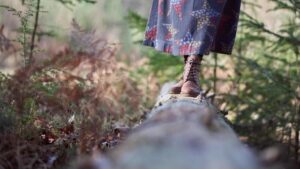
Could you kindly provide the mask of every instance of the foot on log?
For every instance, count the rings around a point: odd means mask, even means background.
[[[183,85],[184,81],[183,83],[183,80],[181,80],[173,86],[172,87],[169,92],[169,94],[180,94],[181,93],[181,89]]]
[[[192,55],[187,58],[187,59],[184,70],[183,83],[180,94],[187,97],[197,97],[201,92],[199,75],[200,71],[201,59],[202,61],[202,56]]]

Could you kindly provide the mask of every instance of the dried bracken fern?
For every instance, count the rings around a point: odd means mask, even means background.
[[[4,148],[1,147],[0,167],[5,168],[49,168],[60,163],[65,163],[69,156],[66,152],[74,149],[78,149],[77,153],[91,153],[94,149],[102,150],[107,146],[115,145],[122,138],[120,133],[110,134],[109,133],[115,123],[119,122],[125,124],[125,127],[134,123],[137,115],[141,107],[141,90],[138,89],[136,82],[132,80],[128,73],[124,72],[124,67],[119,66],[115,56],[118,48],[102,40],[94,40],[96,36],[92,33],[83,31],[74,21],[73,25],[72,38],[80,51],[68,47],[54,56],[49,56],[48,60],[42,63],[36,62],[31,64],[16,71],[14,75],[10,76],[3,75],[0,80],[1,94],[0,105],[6,105],[6,108],[0,107],[1,111],[15,116],[10,129],[9,126],[2,126],[4,135],[0,136],[2,140],[23,140]],[[8,138],[7,133],[13,131]],[[20,162],[20,160],[26,160],[26,162]]]
[[[70,36],[70,46],[71,50],[77,53],[83,53],[87,54],[91,56],[98,56],[99,58],[99,53],[100,53],[104,52],[102,51],[104,46],[108,45],[105,40],[98,38],[97,38],[95,30],[90,30],[90,31],[82,29],[75,19],[73,19],[72,22],[72,30]]]

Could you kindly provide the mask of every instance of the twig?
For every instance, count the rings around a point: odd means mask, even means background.
[[[31,43],[30,53],[29,58],[29,62],[30,64],[33,60],[33,53],[35,45],[35,39],[37,31],[38,23],[39,19],[40,7],[41,0],[37,0],[37,3],[36,12],[34,26],[32,34]]]
[[[213,92],[216,93],[217,93],[216,89],[217,91],[217,75],[218,61],[218,54],[216,53],[213,55],[214,59],[214,68],[213,73],[214,71],[213,86]]]

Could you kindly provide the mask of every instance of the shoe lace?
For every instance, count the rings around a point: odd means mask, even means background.
[[[192,81],[196,83],[197,84],[199,84],[199,77],[200,63],[193,60],[188,60],[186,64],[187,64],[184,76],[185,82],[188,81]]]

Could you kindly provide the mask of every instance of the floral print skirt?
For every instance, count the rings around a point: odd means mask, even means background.
[[[241,0],[153,0],[151,9],[145,33],[145,38],[143,41],[143,45],[154,47],[156,50],[168,53],[174,55],[206,55],[212,52],[227,54],[231,54],[236,34],[240,10]]]

